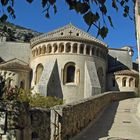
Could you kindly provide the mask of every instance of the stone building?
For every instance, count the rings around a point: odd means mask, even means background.
[[[126,46],[119,49],[113,48],[109,48],[108,57],[108,68],[107,79],[108,83],[107,86],[107,90],[112,91],[131,91],[136,91],[134,92],[138,93],[138,78],[139,72],[138,74],[138,69],[135,70],[133,65],[136,64],[132,62],[132,57],[134,52],[133,51],[131,47],[127,46]]]
[[[120,49],[114,49],[108,48],[107,44],[97,39],[85,32],[70,24],[67,25],[54,31],[41,35],[31,39],[30,43],[21,43],[22,46],[19,51],[20,44],[14,45],[14,52],[9,50],[12,49],[8,42],[0,42],[0,56],[4,61],[0,64],[0,68],[2,72],[7,71],[17,72],[19,76],[18,81],[16,83],[18,87],[28,88],[29,86],[34,87],[34,92],[38,92],[45,96],[54,96],[59,97],[64,99],[66,103],[89,97],[103,92],[112,90],[116,91],[133,91],[137,93],[138,76],[138,72],[133,69],[132,60],[133,50],[128,46],[124,47]],[[4,48],[4,45],[10,48],[8,50]],[[14,60],[6,60],[6,58],[12,59]],[[6,50],[7,57],[4,55]],[[17,54],[22,52],[22,54]]]

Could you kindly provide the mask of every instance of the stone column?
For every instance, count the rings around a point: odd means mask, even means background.
[[[84,43],[84,55],[86,55],[86,45]]]
[[[126,87],[129,87],[129,78],[127,76],[126,81]]]
[[[64,44],[64,53],[66,53],[66,41]]]
[[[80,54],[80,45],[81,44],[77,43],[77,54]]]
[[[73,43],[70,43],[70,53],[73,53]]]
[[[92,47],[90,45],[90,56],[92,56]]]

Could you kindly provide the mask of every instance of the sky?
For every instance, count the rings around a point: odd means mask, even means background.
[[[88,26],[84,21],[81,15],[77,13],[74,11],[70,11],[64,0],[58,1],[60,0],[58,0],[57,7],[58,12],[54,15],[52,11],[50,15],[50,19],[45,18],[42,7],[41,6],[41,0],[37,0],[35,1],[31,4],[28,3],[24,0],[15,0],[15,6],[14,6],[16,14],[16,19],[9,18],[9,21],[17,25],[19,25],[39,32],[46,33],[55,29],[59,28],[68,24],[71,23],[77,27],[87,32]],[[114,29],[113,29],[108,22],[109,32],[107,36],[104,40],[99,37],[98,39],[99,39],[106,43],[111,48],[120,48],[127,45],[132,47],[134,49],[134,53],[133,60],[135,60],[137,56],[136,38],[135,35],[135,26],[134,21],[133,21],[128,18],[124,18],[122,15],[122,10],[119,6],[119,12],[116,12],[115,9],[110,8],[110,3],[109,5],[109,0],[107,4],[108,8],[108,14],[112,16],[113,26],[114,24]],[[93,26],[88,33],[95,37],[96,37],[97,31],[96,33],[96,28]],[[133,18],[133,5],[131,2],[130,4],[131,14]]]

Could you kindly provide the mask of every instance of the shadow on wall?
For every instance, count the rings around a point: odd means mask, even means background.
[[[119,103],[120,102],[113,102],[103,113],[100,117],[94,124],[94,126],[92,122],[82,133],[82,135],[78,135],[74,138],[71,140],[99,140],[101,138],[109,136],[109,131],[111,128],[114,121],[114,120],[116,113]]]
[[[116,59],[118,58],[115,58],[110,55],[108,55],[108,72],[113,72],[121,70],[129,69],[129,67],[125,65],[121,62]]]
[[[60,78],[58,68],[57,59],[56,61],[53,68],[50,78],[48,82],[47,89],[47,96],[54,96],[60,98],[64,99],[63,98],[63,95],[62,90]]]
[[[111,82],[110,80],[111,84],[110,82],[111,86],[111,91],[120,91],[118,83],[121,81],[117,81],[121,79],[115,78],[115,75],[113,73],[111,80],[110,78]]]

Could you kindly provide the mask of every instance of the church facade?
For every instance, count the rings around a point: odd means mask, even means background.
[[[66,103],[93,96],[108,91],[134,91],[137,95],[138,91],[138,71],[133,69],[133,65],[132,60],[133,50],[128,46],[124,47],[120,49],[114,49],[108,48],[107,44],[97,39],[85,32],[79,29],[71,24],[67,25],[54,31],[41,35],[31,39],[30,43],[24,44],[21,50],[17,49],[15,45],[13,47],[15,50],[15,54],[8,61],[6,56],[0,53],[0,56],[2,60],[0,64],[1,74],[4,75],[9,75],[9,73],[15,73],[12,78],[14,79],[12,85],[14,86],[16,85],[25,89],[29,89],[29,87],[34,87],[34,92],[39,93],[45,96],[55,96],[64,99]],[[1,42],[0,49],[4,52],[3,42]],[[22,51],[21,55],[16,54],[18,51]],[[6,47],[7,42],[5,42]]]

